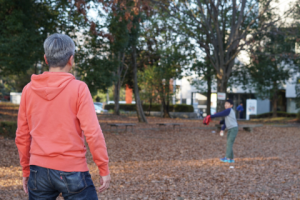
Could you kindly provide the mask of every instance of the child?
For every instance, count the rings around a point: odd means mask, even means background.
[[[233,144],[237,135],[238,131],[238,126],[234,110],[232,109],[233,105],[233,101],[229,99],[227,99],[225,103],[225,110],[223,111],[210,116],[211,115],[207,116],[208,119],[212,118],[221,117],[225,117],[225,122],[222,127],[221,130],[220,135],[223,136],[225,128],[227,128],[228,129],[227,140],[226,157],[219,159],[223,162],[234,163],[233,146]]]

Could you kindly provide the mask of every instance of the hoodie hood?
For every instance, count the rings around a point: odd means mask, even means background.
[[[34,92],[41,97],[46,100],[50,101],[52,100],[61,93],[64,89],[71,81],[75,79],[75,78],[72,74],[68,73],[60,72],[44,72],[43,74],[39,75],[32,75],[31,80],[31,87]]]

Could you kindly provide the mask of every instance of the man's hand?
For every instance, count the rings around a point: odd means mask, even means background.
[[[100,181],[101,187],[99,188],[99,192],[102,192],[109,188],[109,185],[111,180],[110,173],[109,175],[101,177],[100,176]]]
[[[26,194],[28,194],[28,183],[29,177],[23,177],[23,189]]]

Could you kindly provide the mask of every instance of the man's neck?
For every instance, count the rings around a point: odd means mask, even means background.
[[[49,70],[49,72],[60,72],[69,73],[68,67],[61,68],[59,67],[50,67]]]

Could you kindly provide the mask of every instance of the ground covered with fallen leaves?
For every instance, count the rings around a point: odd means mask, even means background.
[[[214,126],[216,121],[207,126],[203,125],[200,120],[189,120],[148,118],[149,124],[138,124],[136,117],[118,117],[111,115],[105,115],[98,118],[106,139],[110,161],[110,168],[112,179],[110,188],[102,194],[98,193],[99,199],[123,200],[128,199],[163,199],[167,200],[202,199],[300,199],[300,162],[300,128],[296,126],[290,127],[282,127],[266,125],[254,129],[251,133],[240,129],[234,145],[235,164],[224,164],[219,161],[219,157],[224,157],[226,145],[226,136],[220,137]],[[28,199],[22,190],[21,168],[19,165],[18,152],[13,140],[0,138],[0,200]],[[93,161],[89,151],[87,155],[90,170],[95,186],[99,187],[99,177],[97,168]],[[108,123],[136,123],[135,129],[126,131],[120,128],[117,133],[114,127],[110,130]],[[158,122],[183,123],[180,127],[175,130],[171,127],[164,128],[156,126]]]

